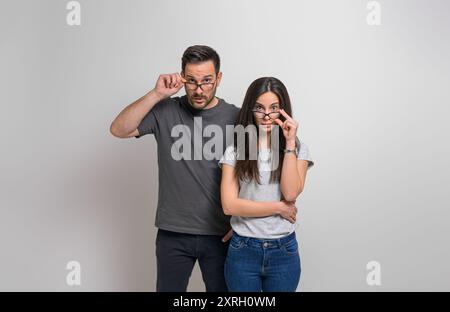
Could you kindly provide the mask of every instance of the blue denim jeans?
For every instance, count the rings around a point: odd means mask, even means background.
[[[234,232],[230,242],[224,268],[225,280],[229,291],[245,291],[258,292],[262,291],[271,292],[295,292],[300,279],[301,268],[300,259],[295,232],[279,239],[260,239],[240,236]]]

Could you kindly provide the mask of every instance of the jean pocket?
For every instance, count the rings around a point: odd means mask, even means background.
[[[241,249],[244,245],[244,240],[239,238],[235,236],[232,236],[232,238],[230,240],[229,248],[230,247],[234,249]]]
[[[282,245],[282,249],[288,254],[297,254],[298,252],[298,244],[296,239],[295,238],[287,242]]]

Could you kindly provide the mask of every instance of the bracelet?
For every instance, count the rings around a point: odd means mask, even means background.
[[[292,153],[296,155],[297,157],[297,153],[296,149],[284,149],[284,153]]]

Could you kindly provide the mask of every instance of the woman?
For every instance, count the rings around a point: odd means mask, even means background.
[[[225,264],[225,278],[229,291],[296,291],[300,277],[300,260],[295,233],[297,209],[294,204],[297,197],[303,190],[307,171],[314,163],[309,154],[308,147],[297,139],[298,124],[292,117],[291,103],[286,88],[280,80],[272,77],[263,77],[254,81],[248,89],[237,120],[237,125],[254,127],[256,131],[255,137],[258,148],[256,157],[250,157],[251,133],[244,142],[235,139],[234,144],[228,147],[218,164],[222,167],[221,197],[224,213],[231,216],[231,224],[233,231]]]

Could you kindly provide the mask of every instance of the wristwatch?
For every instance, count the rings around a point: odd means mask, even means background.
[[[284,149],[284,153],[292,153],[296,155],[297,157],[297,150],[295,149]]]

